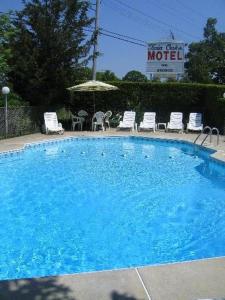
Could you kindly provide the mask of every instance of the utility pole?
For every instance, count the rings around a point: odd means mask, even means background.
[[[96,0],[95,20],[95,37],[93,53],[93,60],[92,75],[92,79],[95,80],[96,80],[96,67],[97,63],[98,47],[99,28],[99,14],[100,0]]]

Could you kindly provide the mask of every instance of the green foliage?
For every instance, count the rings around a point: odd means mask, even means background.
[[[64,129],[69,130],[71,130],[71,124],[72,114],[71,110],[67,107],[64,106],[59,108],[53,109],[56,111],[58,119],[59,122],[62,123]]]
[[[96,77],[97,80],[104,81],[116,81],[120,79],[115,75],[115,73],[109,70],[107,70],[103,72],[97,72]]]
[[[8,96],[8,100],[7,102],[9,107],[15,107],[26,106],[29,104],[23,100],[19,95],[13,92],[9,92],[11,93]],[[0,97],[0,107],[3,107],[5,104],[4,96],[2,94]]]
[[[66,107],[62,107],[58,109],[56,109],[56,111],[58,118],[60,121],[71,120],[72,115],[71,111],[67,108]]]
[[[117,114],[112,116],[112,118],[110,120],[110,125],[112,128],[116,128],[119,124],[120,120],[122,120],[122,114],[118,114],[120,113]]]
[[[225,119],[225,115],[217,103],[219,97],[220,98],[225,91],[225,86],[221,85],[184,83],[170,82],[163,83],[153,82],[141,83],[133,82],[117,81],[109,83],[118,86],[119,90],[117,91],[101,92],[95,93],[96,103],[96,110],[100,110],[104,111],[111,110],[115,116],[118,112],[122,113],[126,110],[133,110],[137,112],[137,120],[139,123],[143,116],[143,113],[147,111],[155,111],[157,114],[157,122],[168,122],[171,111],[180,111],[184,113],[184,120],[186,124],[190,112],[203,112],[204,124],[219,127],[217,128],[223,129],[223,123]],[[92,93],[73,93],[71,100],[71,106],[73,111],[77,111],[80,109],[84,109],[91,114],[93,113],[93,97]]]
[[[92,69],[87,67],[84,67],[74,70],[74,80],[79,79],[77,80],[82,80],[87,81],[92,79]],[[96,80],[103,81],[115,81],[120,80],[115,74],[115,73],[109,70],[107,70],[103,72],[97,72],[96,75]]]
[[[177,79],[172,77],[168,77],[167,82],[177,82],[178,80]]]
[[[140,72],[135,70],[131,70],[133,71],[129,71],[122,79],[123,81],[138,82],[147,82],[148,80],[146,76]]]
[[[28,101],[33,105],[47,105],[66,102],[68,96],[65,92],[66,88],[72,85],[76,78],[76,70],[80,71],[81,67],[85,66],[89,58],[88,54],[91,45],[91,41],[87,39],[87,35],[83,29],[93,22],[88,16],[89,1],[59,0],[32,0],[24,2],[24,9],[17,13],[17,20],[15,24],[19,30],[17,35],[11,43],[13,53],[11,79],[13,81],[15,90]]]
[[[10,68],[9,61],[12,56],[12,52],[9,44],[11,39],[14,37],[16,33],[16,29],[13,25],[8,14],[0,14],[0,86],[1,86],[7,83],[8,75],[9,71],[10,73]]]
[[[215,126],[219,128],[224,134],[225,132],[225,98],[216,98],[212,105],[211,101],[213,96],[213,92],[211,92],[211,96],[210,94],[206,101],[206,112],[208,117],[208,121],[210,125]]]
[[[188,61],[186,65],[188,74],[190,79],[195,82],[210,83],[225,83],[225,33],[218,33],[215,27],[218,20],[213,18],[209,18],[206,25],[204,29],[204,40],[194,43],[190,44],[189,49],[188,56]]]
[[[79,79],[77,80],[82,80],[87,81],[92,79],[92,69],[87,67],[81,67],[83,68],[74,69],[74,80]]]

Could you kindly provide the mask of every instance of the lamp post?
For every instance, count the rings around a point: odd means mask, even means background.
[[[5,97],[5,136],[7,139],[8,131],[8,107],[7,100],[7,96],[10,92],[10,89],[7,87],[3,87],[2,89],[2,93]]]

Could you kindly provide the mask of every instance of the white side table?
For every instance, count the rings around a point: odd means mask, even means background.
[[[166,131],[166,124],[168,123],[157,123],[157,130],[162,130]]]

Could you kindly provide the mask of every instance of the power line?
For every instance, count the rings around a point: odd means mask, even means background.
[[[137,46],[147,47],[147,43],[145,44],[138,43],[124,38],[116,36],[116,35],[109,34],[105,33],[100,30],[99,29],[99,34],[105,36],[106,36],[119,40],[132,44],[139,45]],[[83,30],[89,32],[94,33],[94,31],[89,29],[85,29]]]
[[[120,38],[120,37],[107,34],[100,31],[100,34],[106,36],[114,38],[120,40],[133,44],[138,45],[143,47],[147,47],[147,45],[142,44],[135,42],[122,38]]]
[[[154,31],[154,33],[157,31],[159,31],[165,35],[166,33],[166,37],[168,34],[168,30],[165,30],[165,28],[158,24],[157,25],[145,17],[145,18],[140,16],[134,15],[132,11],[124,10],[124,9],[122,10],[113,3],[114,5],[113,7],[111,2],[104,2],[102,3],[110,7],[113,11],[117,11],[120,15],[124,16],[133,21],[142,25],[145,25],[148,29],[149,30]]]
[[[150,15],[148,15],[142,11],[140,11],[140,10],[133,7],[125,3],[120,0],[112,0],[117,2],[121,5],[142,15],[153,20],[158,23],[164,25],[164,26],[173,28],[182,33],[191,37],[198,38],[200,37],[197,37],[182,30],[174,26],[160,20]]]
[[[201,17],[205,19],[208,18],[204,16],[199,12],[191,7],[188,6],[180,1],[176,0],[175,0],[179,5],[188,10],[191,11]]]
[[[131,12],[127,10],[122,10],[113,3],[108,2],[104,1],[103,4],[109,7],[114,11],[115,11],[124,17],[124,16],[133,21],[140,24],[147,26],[148,30],[154,31],[155,32],[156,30],[160,31],[164,33],[168,33],[164,28],[159,25],[157,25],[153,23],[148,19],[142,19],[139,17],[135,15]]]
[[[136,41],[147,44],[147,42],[143,40],[138,39],[130,36],[119,33],[118,33],[111,31],[108,30],[103,28],[100,28],[101,33],[102,31],[110,34],[116,35],[121,37],[130,39]]]
[[[192,24],[196,22],[196,21],[186,16],[181,15],[179,11],[180,10],[175,9],[174,7],[172,8],[169,6],[164,4],[162,5],[159,4],[157,0],[154,1],[154,0],[146,0],[147,4],[150,1],[151,1],[151,2],[154,6],[159,8],[160,9],[165,11],[166,13],[176,17],[176,18],[180,18],[181,16],[182,20],[182,21],[186,21],[188,23],[194,25]]]

